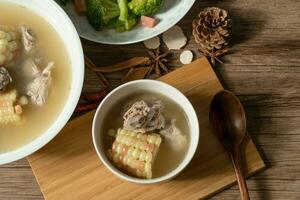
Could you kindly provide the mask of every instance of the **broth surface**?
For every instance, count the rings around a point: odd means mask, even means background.
[[[154,94],[146,91],[144,92],[140,92],[119,100],[119,101],[114,108],[110,110],[109,115],[105,116],[103,123],[104,125],[101,130],[104,134],[104,143],[105,149],[111,149],[112,139],[108,134],[108,131],[111,129],[116,130],[123,127],[123,122],[122,113],[124,113],[124,107],[127,107],[133,103],[140,100],[144,100],[145,102],[150,104],[157,100],[162,101],[163,107],[163,115],[168,122],[172,119],[176,119],[176,125],[181,131],[182,135],[186,136],[187,140],[186,146],[183,150],[177,151],[173,151],[170,146],[162,136],[162,142],[159,149],[156,160],[154,161],[153,170],[153,178],[161,176],[166,174],[175,169],[181,162],[184,158],[186,154],[189,145],[190,135],[190,131],[188,122],[184,112],[175,102],[168,97],[158,94]],[[152,131],[155,133],[159,133],[159,131]]]
[[[41,67],[45,67],[47,63],[53,61],[55,64],[52,70],[52,81],[47,102],[42,106],[38,106],[31,104],[24,106],[22,117],[25,121],[20,125],[7,125],[3,127],[0,127],[0,153],[7,152],[18,148],[34,140],[48,128],[54,121],[64,106],[70,91],[71,85],[71,63],[66,49],[62,40],[51,25],[44,19],[29,9],[14,4],[4,3],[0,3],[0,11],[1,15],[0,20],[0,25],[6,25],[20,28],[21,25],[27,25],[37,37],[37,54],[23,56],[24,48],[17,57],[16,61],[12,66],[6,67],[13,79],[13,81],[6,90],[9,91],[10,89],[17,88],[19,96],[25,94],[25,88],[29,81],[24,75],[24,71],[22,68],[24,61],[29,58],[43,58],[44,61]]]

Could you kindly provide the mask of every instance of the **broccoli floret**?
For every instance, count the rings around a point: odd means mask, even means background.
[[[120,14],[120,10],[118,4],[119,3],[114,0],[87,0],[87,10],[86,15],[91,25],[97,30],[98,30],[103,26],[107,25],[111,20],[119,16]]]
[[[162,4],[163,0],[133,0],[127,4],[129,8],[133,13],[134,14],[138,16],[147,16],[155,14],[160,8]]]
[[[122,32],[130,30],[133,28],[137,21],[135,16],[130,13],[129,12],[127,4],[127,0],[118,0],[118,3],[120,11],[120,15],[118,19],[115,19],[111,21],[109,25],[110,27],[115,29],[118,32]]]
[[[119,19],[120,21],[124,21],[124,22],[128,20],[128,13],[127,0],[118,0],[119,10],[120,8],[120,14]]]
[[[118,32],[122,32],[131,30],[135,25],[137,22],[136,18],[133,16],[129,14],[128,17],[128,18],[125,22],[120,20],[121,19],[114,19],[109,23],[109,27],[114,29]]]

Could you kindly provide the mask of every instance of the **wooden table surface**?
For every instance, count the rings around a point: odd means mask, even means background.
[[[267,169],[247,181],[252,199],[273,200],[296,200],[300,199],[300,11],[300,1],[291,0],[196,0],[194,7],[179,24],[188,36],[191,36],[191,22],[198,12],[207,6],[218,6],[228,10],[234,21],[234,32],[230,54],[221,57],[225,64],[214,67],[225,88],[234,91],[240,98],[245,106],[248,122],[248,130],[267,164]],[[21,160],[7,165],[0,166],[0,199],[43,199],[42,195],[26,159]],[[146,49],[140,44],[121,46],[100,45],[83,40],[84,52],[100,66],[106,66],[139,55],[147,55]],[[226,199],[230,200],[239,198],[238,187],[234,186],[210,199]],[[87,72],[84,91],[97,90],[98,86],[92,73]],[[196,52],[197,47],[191,37],[186,49],[192,49],[198,57],[202,55]],[[178,54],[174,53],[172,65],[180,66],[179,62],[175,60]],[[112,75],[110,78],[115,84],[118,77]]]

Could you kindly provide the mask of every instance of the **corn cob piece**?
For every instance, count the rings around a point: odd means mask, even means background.
[[[18,32],[12,28],[11,28],[7,26],[0,26],[0,66],[8,64],[10,62],[16,57],[17,53],[21,46],[20,43],[20,38]]]
[[[123,129],[119,129],[117,133],[116,138],[112,146],[112,149],[108,151],[108,156],[118,168],[123,169],[135,176],[141,178],[152,179],[152,167],[154,162],[162,140],[160,135],[154,133],[150,134],[137,133],[132,131],[128,131]]]
[[[12,123],[20,123],[21,121],[21,115],[23,111],[21,106],[17,104],[16,105],[17,99],[17,92],[16,90],[12,90],[8,92],[0,95],[0,126],[3,126]]]

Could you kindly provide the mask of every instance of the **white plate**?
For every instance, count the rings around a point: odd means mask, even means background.
[[[99,43],[108,44],[120,45],[129,44],[135,43],[147,40],[160,34],[164,32],[173,26],[184,17],[190,9],[196,0],[164,0],[164,2],[160,12],[154,16],[160,21],[154,28],[146,28],[138,25],[132,30],[128,32],[118,33],[113,30],[106,29],[99,31],[95,31],[88,22],[86,16],[78,16],[75,11],[73,3],[69,3],[64,9],[70,17],[74,24],[79,34],[82,38]]]

